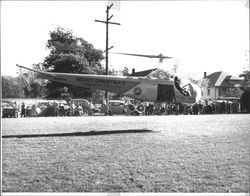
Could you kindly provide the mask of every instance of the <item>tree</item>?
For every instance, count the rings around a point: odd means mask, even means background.
[[[198,80],[191,77],[187,78],[193,83],[199,86],[200,88],[204,87],[208,87],[210,82],[211,81],[207,78],[203,78]]]
[[[22,88],[24,92],[25,97],[34,98],[39,97],[43,97],[44,95],[44,80],[40,79],[37,78],[35,72],[19,69],[18,73],[18,77],[16,78],[19,84]],[[32,65],[34,69],[38,69],[39,65],[40,64],[34,64]]]
[[[150,77],[156,78],[160,80],[169,80],[172,76],[170,72],[168,71],[166,71],[162,69],[158,69],[154,71],[150,74]]]
[[[92,98],[93,103],[103,103],[103,101],[105,98],[105,93],[106,92],[97,90],[93,93]]]
[[[23,72],[23,70],[19,69],[17,77],[5,76],[2,77],[2,97],[5,98],[18,98],[31,97],[33,98],[38,97],[42,97],[44,94],[43,80],[39,79],[38,81],[35,73],[31,71],[27,71]],[[32,66],[35,67],[35,65]]]
[[[243,90],[244,91],[241,96],[240,99],[241,110],[244,112],[250,113],[250,70],[246,69],[247,70],[244,70],[242,74],[239,76],[244,78],[243,79],[243,80],[241,84],[241,90]]]
[[[123,76],[128,76],[129,75],[129,71],[128,67],[124,67],[123,71],[122,72]]]
[[[241,82],[242,88],[240,89],[245,90],[250,90],[250,71],[248,70],[244,70],[242,74],[240,74],[240,77],[244,77],[243,78],[242,84]]]
[[[61,27],[57,27],[57,29],[50,32],[50,38],[47,43],[47,47],[50,51],[50,53],[42,64],[42,69],[53,72],[68,73],[93,74],[104,74],[104,69],[102,68],[101,61],[104,57],[103,56],[103,52],[94,48],[93,45],[81,38],[74,36],[71,30],[66,30]],[[77,97],[88,97],[92,95],[92,90],[71,85],[65,85],[66,84],[50,81],[45,85],[46,96],[50,98],[56,98],[61,96],[61,91],[65,86],[68,88],[68,92],[72,94],[72,96]]]
[[[242,95],[242,91],[238,88],[229,88],[226,94],[227,97],[240,97]]]
[[[28,95],[32,98],[41,97],[44,95],[44,89],[43,85],[42,85],[38,82],[32,82],[34,83],[30,84],[31,92],[30,90],[30,95]]]
[[[24,93],[22,85],[21,86],[17,79],[18,78],[13,77],[3,76],[2,79],[2,97],[5,98],[22,98],[24,97]]]

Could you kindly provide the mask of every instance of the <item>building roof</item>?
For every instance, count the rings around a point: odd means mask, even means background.
[[[209,81],[209,86],[215,86],[216,83],[219,77],[221,72],[215,72],[211,74],[206,77]]]
[[[156,67],[155,69],[151,69],[138,72],[135,72],[129,75],[130,76],[140,77],[144,77],[148,75],[154,71],[158,69]]]
[[[233,76],[225,72],[219,71],[220,72],[215,72],[207,76],[206,78],[209,79],[210,83],[209,81],[209,86],[212,87],[212,86],[221,87],[229,88],[234,87],[234,85],[238,82],[236,81],[240,81],[243,80],[238,77],[234,76]]]
[[[225,83],[226,78],[229,76],[230,76],[230,75],[224,72],[218,72],[220,73],[218,78],[217,79],[216,84],[215,82],[215,86],[222,86],[222,83]]]

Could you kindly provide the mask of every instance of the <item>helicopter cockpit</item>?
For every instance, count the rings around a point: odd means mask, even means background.
[[[191,86],[189,81],[181,80],[176,76],[175,75],[174,82],[175,86],[178,91],[183,95],[187,97],[191,96],[191,94],[192,86]]]

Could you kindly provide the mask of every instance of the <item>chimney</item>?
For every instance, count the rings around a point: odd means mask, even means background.
[[[208,77],[207,76],[207,73],[205,71],[204,73],[204,78]]]
[[[132,74],[136,73],[135,72],[135,68],[132,69]]]

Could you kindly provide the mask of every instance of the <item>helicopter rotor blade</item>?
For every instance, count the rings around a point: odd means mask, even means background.
[[[132,56],[145,57],[149,58],[153,58],[168,59],[173,57],[163,56],[162,54],[156,55],[146,55],[140,54],[126,53],[120,53],[112,52],[115,54],[127,55]]]

